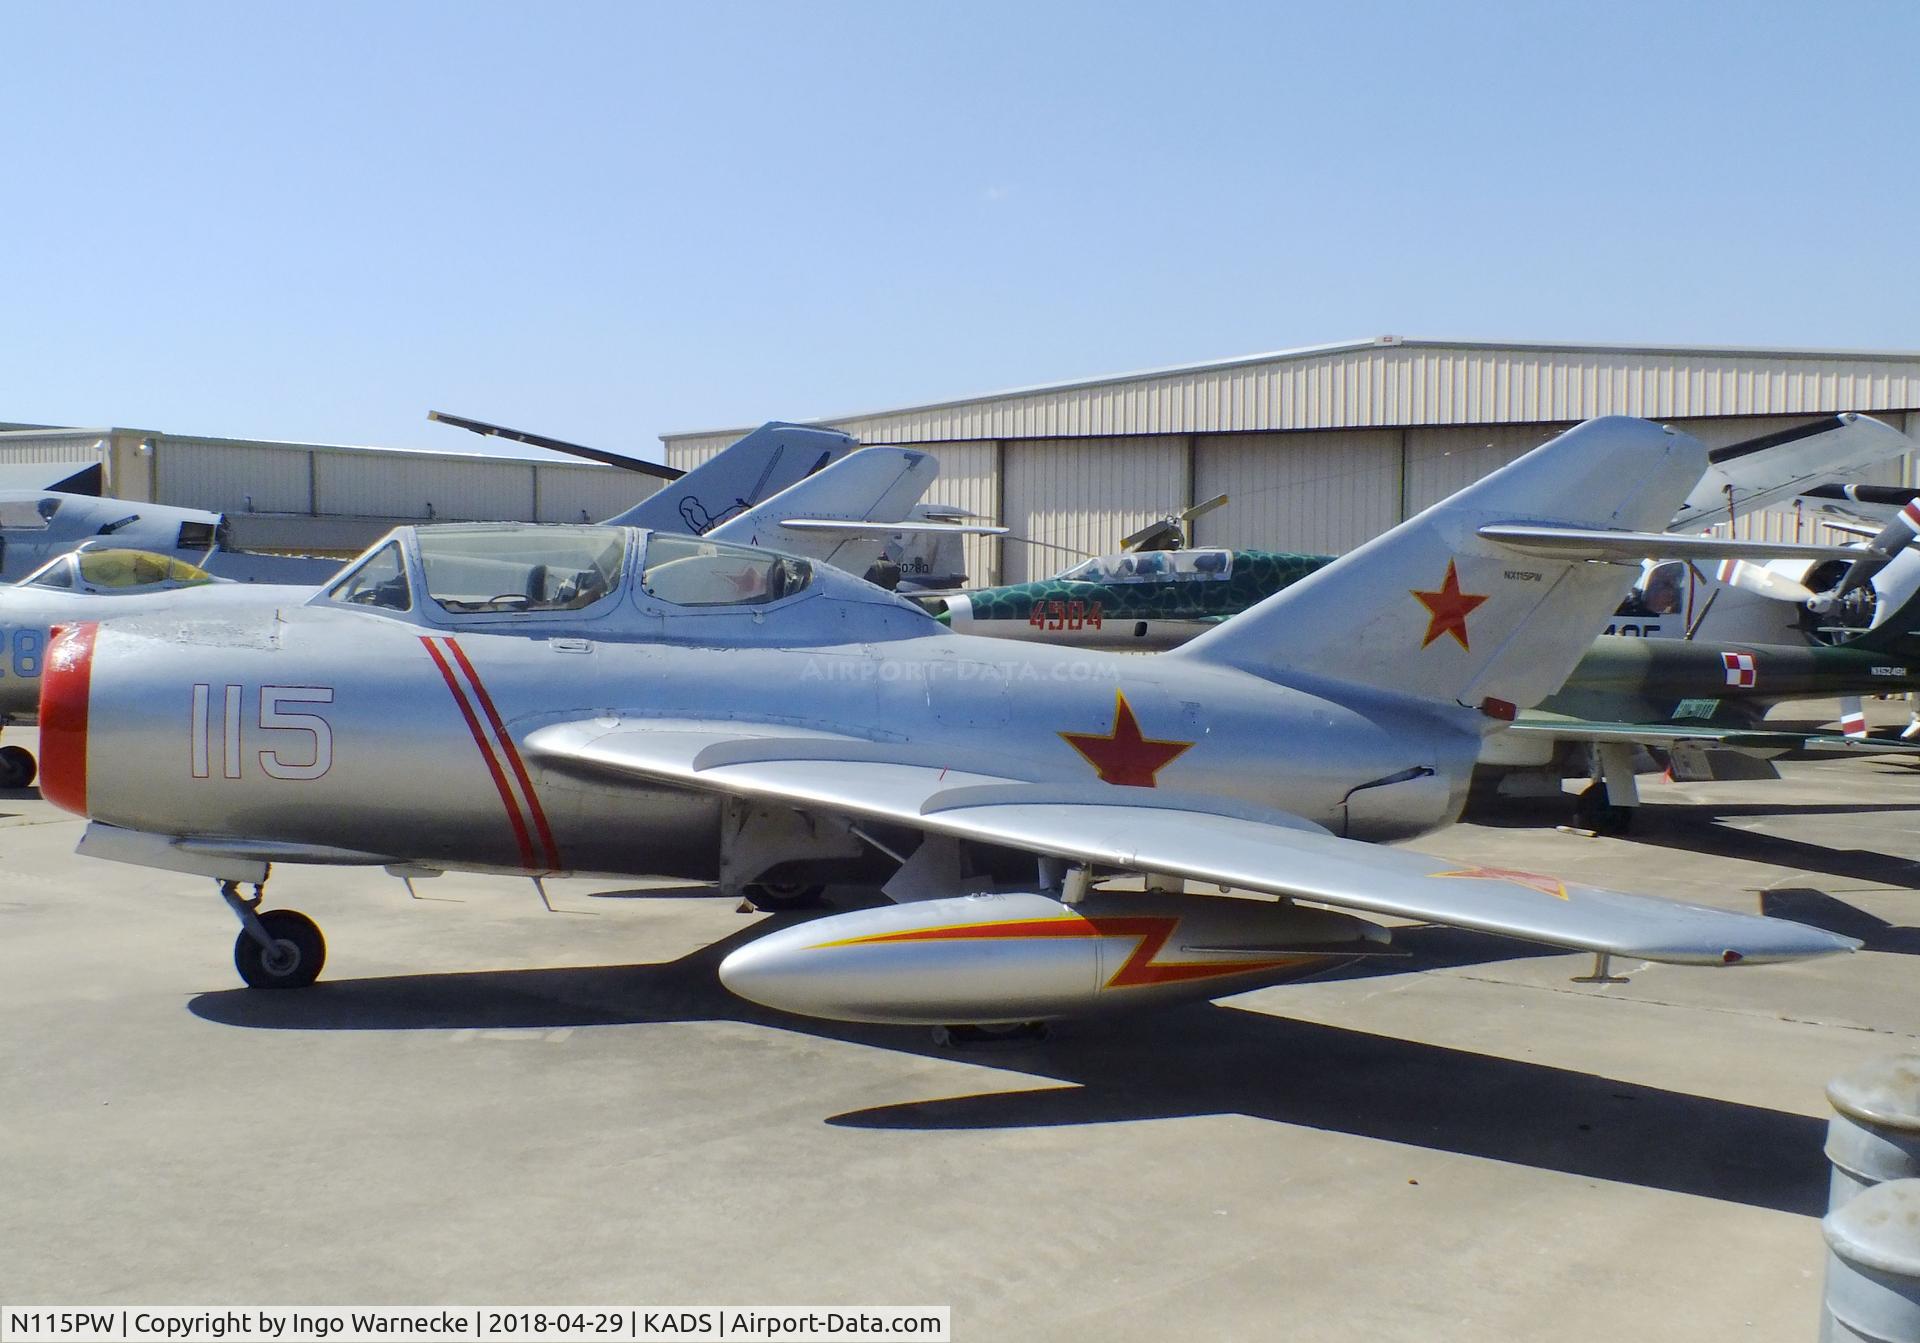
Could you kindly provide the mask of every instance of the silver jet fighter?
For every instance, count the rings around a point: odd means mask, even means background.
[[[991,1025],[1237,991],[1385,950],[1389,934],[1362,914],[1430,921],[1613,955],[1713,966],[1824,954],[1858,944],[1796,924],[1624,894],[1372,845],[1438,828],[1457,816],[1482,739],[1558,686],[1636,570],[1569,552],[1524,556],[1486,534],[1503,527],[1641,531],[1668,518],[1705,466],[1698,442],[1646,422],[1615,417],[1582,425],[1173,654],[1146,657],[998,643],[950,633],[913,605],[849,576],[773,552],[611,526],[402,528],[306,607],[222,624],[148,618],[72,627],[55,640],[42,692],[43,795],[90,820],[80,852],[214,877],[242,924],[235,961],[250,985],[302,986],[318,974],[325,944],[311,920],[240,897],[275,861],[714,878],[731,890],[881,860],[895,904],[786,927],[727,956],[721,980],[753,1001],[822,1017],[886,1022]],[[1098,884],[1116,873],[1195,880],[1276,898],[1124,893]],[[518,565],[543,583],[501,581]]]

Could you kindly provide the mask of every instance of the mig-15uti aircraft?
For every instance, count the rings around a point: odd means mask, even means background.
[[[741,885],[880,860],[894,904],[786,926],[727,955],[719,977],[748,1000],[821,1018],[990,1026],[1246,989],[1386,950],[1390,935],[1367,912],[1481,930],[1597,953],[1704,966],[1768,962],[1852,949],[1855,941],[1790,922],[1626,894],[1370,844],[1429,832],[1457,816],[1482,739],[1559,685],[1637,570],[1612,561],[1607,537],[1665,523],[1706,466],[1697,440],[1643,421],[1611,417],[1579,426],[1174,653],[1149,659],[956,636],[909,602],[845,574],[772,552],[620,527],[402,527],[305,606],[212,624],[153,616],[68,627],[52,643],[41,703],[44,796],[89,820],[79,853],[212,877],[241,924],[235,963],[249,985],[302,987],[319,973],[326,945],[312,920],[239,893],[281,861],[520,873],[658,874]],[[1267,900],[1101,889],[1111,874],[1158,874],[1278,897]],[[1497,537],[1560,533],[1566,548],[1536,556]]]

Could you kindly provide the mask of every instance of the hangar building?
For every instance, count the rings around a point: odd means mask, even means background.
[[[1388,336],[821,420],[868,443],[924,446],[940,458],[942,475],[929,497],[1002,521],[1019,537],[968,543],[974,582],[1011,582],[1054,572],[1076,557],[1114,549],[1120,536],[1170,511],[1226,492],[1232,503],[1198,521],[1198,544],[1335,552],[1348,550],[1582,419],[1623,413],[1675,424],[1714,447],[1771,432],[1823,413],[1862,410],[1920,438],[1920,353],[1426,341]],[[662,435],[669,465],[688,469],[746,431],[742,428]],[[1778,510],[1742,521],[1741,532],[1770,539],[1812,534],[1812,521]],[[1911,483],[1912,458],[1884,470],[1875,483]]]
[[[500,455],[431,452],[181,435],[139,429],[0,425],[0,487],[58,488],[227,513],[235,546],[243,549],[355,554],[394,525],[427,520],[576,522],[611,517],[661,487],[658,479],[602,465]]]

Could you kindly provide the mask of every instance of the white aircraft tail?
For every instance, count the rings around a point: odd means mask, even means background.
[[[642,527],[667,532],[703,535],[801,481],[860,447],[856,439],[838,431],[771,421],[748,434],[627,511],[605,520],[609,524]]]
[[[942,590],[966,586],[969,566],[964,542],[967,535],[1003,534],[1005,529],[968,527],[979,517],[957,506],[921,503],[909,513],[910,521],[935,525],[942,529],[895,532],[887,538],[886,557],[900,569],[903,589]]]
[[[712,538],[766,547],[808,557],[861,575],[882,555],[886,532],[880,524],[898,524],[906,517],[938,475],[938,460],[924,451],[893,447],[870,447],[857,450],[710,531]]]
[[[1696,439],[1642,420],[1611,416],[1579,425],[1168,655],[1230,665],[1270,679],[1307,686],[1337,683],[1479,708],[1498,718],[1533,705],[1558,689],[1637,576],[1639,562],[1595,562],[1603,548],[1580,552],[1581,538],[1562,538],[1545,552],[1481,536],[1481,527],[1526,523],[1537,541],[1556,527],[1580,532],[1657,530],[1664,525],[1706,468],[1706,449]]]

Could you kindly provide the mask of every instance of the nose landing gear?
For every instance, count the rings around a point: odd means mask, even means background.
[[[324,966],[326,951],[324,939],[317,925],[307,915],[291,910],[258,911],[263,898],[263,886],[256,884],[251,898],[240,897],[237,883],[230,880],[220,882],[220,894],[243,926],[233,949],[236,968],[244,982],[252,989],[301,989],[314,983]]]

